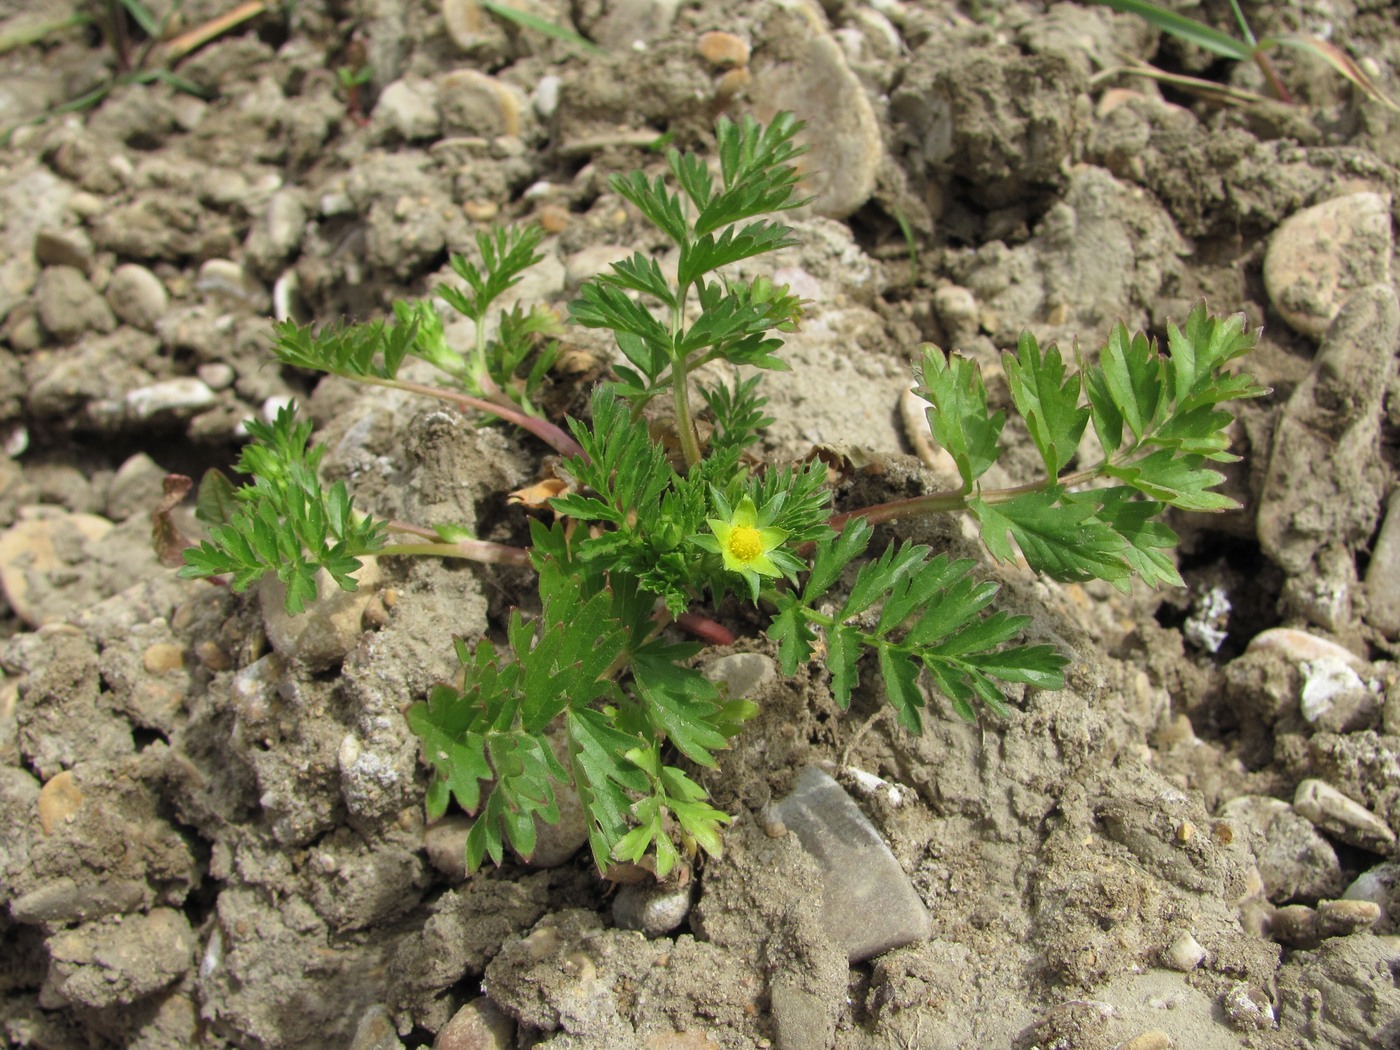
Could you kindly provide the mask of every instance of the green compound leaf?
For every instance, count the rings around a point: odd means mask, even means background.
[[[1163,449],[1123,466],[1108,466],[1103,473],[1124,482],[1151,498],[1188,511],[1217,511],[1237,508],[1238,504],[1231,498],[1208,490],[1223,481],[1225,477],[1217,471],[1201,468],[1202,457],[1194,455],[1178,456],[1170,449]]]
[[[1095,495],[1102,502],[1098,515],[1128,542],[1122,556],[1144,582],[1153,587],[1163,584],[1180,587],[1185,585],[1168,553],[1177,547],[1179,539],[1175,532],[1155,518],[1165,509],[1162,503],[1139,498],[1138,491],[1125,486],[1096,490]],[[1126,583],[1121,583],[1119,589],[1126,589]]]
[[[1112,453],[1122,445],[1122,426],[1126,423],[1137,440],[1141,440],[1158,420],[1158,412],[1165,408],[1163,367],[1162,362],[1146,335],[1139,332],[1130,337],[1125,326],[1120,321],[1111,331],[1108,341],[1100,355],[1100,364],[1084,370],[1086,389],[1091,404],[1096,431],[1106,452]]]
[[[963,491],[970,492],[976,479],[988,470],[1001,453],[998,440],[1005,421],[1005,412],[989,412],[985,386],[977,363],[958,354],[946,354],[934,345],[924,345],[921,369],[917,374],[919,384],[915,392],[930,403],[927,414],[935,439],[954,459],[963,481]]]
[[[722,713],[718,687],[697,671],[679,665],[679,661],[695,656],[700,647],[691,643],[671,645],[654,640],[632,653],[632,671],[637,693],[645,703],[648,716],[657,731],[664,734],[686,757],[701,765],[716,769],[717,763],[711,752],[728,746],[728,738],[717,724]]]
[[[1058,348],[1052,345],[1043,355],[1034,337],[1028,332],[1021,335],[1016,354],[1003,355],[1003,362],[1014,403],[1022,416],[1051,477],[1057,477],[1075,454],[1090,416],[1089,408],[1079,406],[1081,386],[1079,373],[1065,377],[1065,369]]]
[[[994,505],[976,497],[967,505],[979,522],[983,541],[996,558],[1011,563],[1015,558],[1012,541],[1018,546],[1033,570],[1067,582],[1082,582],[1097,578],[1113,582],[1127,579],[1131,571],[1123,553],[1128,543],[1096,515],[1098,501],[1066,492],[1059,485],[1045,490],[1022,494]]]

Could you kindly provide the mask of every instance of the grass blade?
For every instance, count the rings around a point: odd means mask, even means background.
[[[578,48],[592,54],[605,54],[606,50],[572,30],[542,18],[527,11],[521,10],[497,0],[478,0],[480,7],[494,15]]]
[[[1163,31],[1177,38],[1196,45],[1216,55],[1241,61],[1251,60],[1254,49],[1249,43],[1235,38],[1210,26],[1163,8],[1149,0],[1094,0],[1121,13],[1137,15]]]

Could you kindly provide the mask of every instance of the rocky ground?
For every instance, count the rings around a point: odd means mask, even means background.
[[[231,27],[174,67],[205,99],[158,82],[117,85],[95,109],[28,122],[108,80],[115,56],[90,30],[52,30],[0,54],[0,127],[19,126],[0,155],[0,629],[0,1041],[15,1047],[687,1048],[1368,1048],[1400,1045],[1400,676],[1400,510],[1395,493],[1400,320],[1391,262],[1400,170],[1400,116],[1297,51],[1276,56],[1296,101],[1220,108],[1114,71],[1134,59],[1263,91],[1257,68],[1227,64],[1096,6],[1004,0],[513,0],[519,8],[580,30],[603,49],[596,55],[485,14],[467,0],[304,0]],[[815,303],[770,390],[775,460],[833,445],[852,464],[837,501],[868,502],[937,487],[899,408],[919,341],[960,348],[991,366],[1022,329],[1090,348],[1116,319],[1160,333],[1201,298],[1264,329],[1250,366],[1274,394],[1241,413],[1232,488],[1242,512],[1178,521],[1185,592],[1058,586],[994,566],[953,522],[924,536],[971,554],[1075,661],[1067,690],[1027,695],[1010,718],[969,727],[933,698],[923,737],[906,736],[867,694],[839,712],[818,669],[784,681],[761,638],[706,654],[706,669],[763,708],[708,786],[736,819],[724,854],[681,887],[612,886],[599,880],[572,825],[552,835],[535,860],[463,878],[463,816],[423,826],[424,769],[401,710],[454,671],[451,639],[496,633],[531,581],[517,570],[384,559],[360,589],[290,623],[259,596],[176,578],[152,553],[150,516],[165,474],[230,463],[245,419],[303,400],[329,447],[325,467],[377,515],[468,525],[487,538],[521,543],[526,519],[503,495],[539,477],[543,446],[405,397],[294,373],[268,363],[269,318],[371,318],[453,276],[445,261],[494,220],[537,219],[551,236],[520,297],[563,308],[583,279],[653,238],[606,183],[609,173],[658,165],[653,140],[703,148],[717,114],[787,109],[809,121],[812,206],[795,221],[803,245],[775,260],[779,278]],[[1298,29],[1330,38],[1400,98],[1400,19],[1386,0],[1243,4],[1258,34]],[[0,0],[0,36],[71,12],[67,0]],[[552,392],[561,412],[583,405],[585,383],[561,373]],[[233,0],[188,0],[186,28],[229,12]],[[1228,4],[1183,0],[1171,5],[1229,29]],[[813,833],[812,805],[844,824],[834,840]],[[608,345],[572,330],[569,347],[602,358]],[[368,71],[352,96],[335,70]]]

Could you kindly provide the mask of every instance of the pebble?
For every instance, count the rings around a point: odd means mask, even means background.
[[[279,190],[269,199],[263,218],[263,232],[266,238],[268,253],[277,260],[285,259],[299,247],[307,219],[307,208],[300,191],[288,188]]]
[[[1400,919],[1400,861],[1384,861],[1358,876],[1346,889],[1342,896],[1342,900],[1367,901],[1377,905],[1381,912],[1378,922],[1381,932],[1393,932]]]
[[[216,400],[214,392],[200,379],[191,376],[176,378],[137,388],[128,392],[123,400],[130,419],[146,420],[165,414],[187,415],[206,407]]]
[[[630,258],[632,251],[620,245],[594,244],[581,249],[571,254],[564,259],[566,286],[574,290],[585,281],[610,270],[613,264]]]
[[[542,229],[549,234],[560,234],[568,227],[570,220],[570,214],[568,208],[555,202],[545,205],[539,209],[536,218]]]
[[[143,651],[142,658],[143,668],[154,675],[183,670],[185,663],[185,652],[183,647],[175,643],[159,642],[149,646]]]
[[[1170,1050],[1175,1045],[1168,1034],[1158,1029],[1154,1029],[1142,1033],[1120,1044],[1115,1050]]]
[[[533,102],[536,112],[542,119],[549,119],[557,109],[559,101],[562,79],[556,75],[550,74],[540,78],[536,83]]]
[[[1299,666],[1308,661],[1339,661],[1362,673],[1369,671],[1369,663],[1361,657],[1340,645],[1314,634],[1295,628],[1269,628],[1253,637],[1245,651],[1275,651]]]
[[[837,219],[846,218],[862,206],[872,195],[883,150],[880,126],[869,97],[848,64],[839,45],[821,22],[794,9],[770,20],[766,31],[782,38],[783,60],[752,63],[751,97],[763,99],[764,110],[791,110],[808,125],[798,139],[812,148],[799,164],[806,174],[799,192],[815,196],[810,206],[819,215]]]
[[[1393,640],[1400,636],[1400,491],[1391,494],[1387,503],[1384,520],[1372,552],[1365,578],[1366,620],[1389,639]]]
[[[130,1005],[174,983],[189,970],[195,953],[195,937],[184,914],[172,908],[155,908],[145,914],[129,914],[102,919],[56,934],[47,940],[50,963],[44,993],[58,996],[60,1001],[98,1009]]]
[[[39,277],[34,290],[34,300],[39,321],[48,333],[61,342],[72,342],[88,331],[111,332],[116,326],[116,319],[107,303],[95,290],[81,270],[71,266],[62,265],[47,267]]]
[[[598,45],[609,51],[645,50],[648,45],[665,37],[675,22],[680,5],[680,0],[610,0],[605,14],[588,27],[589,34]]]
[[[702,673],[711,681],[723,686],[730,698],[756,698],[770,685],[777,680],[777,666],[771,658],[759,653],[736,653],[715,658],[704,665]]]
[[[849,962],[857,962],[930,937],[931,918],[905,872],[870,821],[841,786],[826,772],[815,766],[807,768],[799,777],[791,793],[772,808],[772,815],[797,836],[805,850],[817,860],[823,879],[823,921],[829,939],[847,950]]]
[[[1221,1007],[1231,1025],[1239,1031],[1257,1031],[1274,1027],[1276,1020],[1272,1002],[1266,993],[1243,982],[1237,982],[1221,997]]]
[[[214,258],[201,264],[196,281],[196,289],[210,296],[230,299],[247,305],[256,311],[265,311],[268,298],[267,291],[258,280],[246,271],[240,264],[228,259]]]
[[[746,66],[749,61],[751,50],[749,44],[742,38],[732,33],[720,31],[710,31],[702,34],[697,41],[697,52],[705,60],[719,67]]]
[[[196,376],[212,390],[216,391],[225,389],[231,386],[236,378],[236,370],[226,362],[206,362],[196,367]]]
[[[439,86],[434,82],[423,77],[411,76],[389,83],[381,93],[373,111],[373,120],[375,124],[408,142],[427,140],[438,136],[441,125],[439,106]]]
[[[1380,854],[1389,854],[1396,846],[1396,835],[1379,817],[1326,782],[1316,779],[1306,779],[1298,785],[1293,804],[1295,811],[1310,821],[1321,830],[1345,843]]]
[[[438,1033],[432,1045],[433,1050],[508,1050],[514,1044],[515,1024],[495,1003],[485,996],[479,996],[462,1006]]]
[[[1315,949],[1327,938],[1345,936],[1371,928],[1383,915],[1380,906],[1371,901],[1349,900],[1320,900],[1316,909],[1300,904],[1290,905],[1274,910],[1269,925],[1270,936],[1281,944],[1305,950]]]
[[[39,793],[37,806],[40,823],[45,836],[52,835],[59,825],[67,821],[80,809],[84,797],[71,770],[63,770],[45,783]]]
[[[22,519],[0,534],[0,585],[12,610],[28,627],[37,628],[44,624],[63,621],[68,611],[68,601],[54,603],[47,593],[47,588],[40,591],[33,588],[32,579],[65,570],[69,563],[59,552],[80,551],[105,537],[114,527],[111,521],[91,514],[45,514],[44,516]]]
[[[1184,932],[1173,941],[1164,954],[1164,960],[1172,969],[1182,972],[1191,972],[1206,958],[1206,951],[1190,932]]]
[[[1390,195],[1371,192],[1344,195],[1304,209],[1285,219],[1273,233],[1263,261],[1263,274],[1266,290],[1272,305],[1294,330],[1321,339],[1353,290],[1369,284],[1390,284],[1393,244]]]
[[[266,577],[259,583],[259,596],[267,637],[274,650],[285,657],[297,659],[314,671],[325,670],[340,662],[358,643],[363,633],[362,619],[365,608],[382,578],[377,559],[372,555],[361,558],[362,567],[353,575],[359,585],[356,591],[345,591],[323,570],[317,577],[317,599],[307,604],[303,613],[291,616],[285,609],[285,586],[273,577]]]
[[[681,887],[645,882],[624,885],[613,899],[612,913],[615,925],[621,929],[636,930],[651,938],[668,934],[685,922],[691,910],[693,882]]]
[[[438,108],[445,135],[477,135],[489,138],[519,135],[521,126],[522,100],[513,88],[493,77],[473,69],[458,69],[438,78]]]
[[[159,321],[166,313],[169,300],[168,293],[159,278],[149,269],[138,264],[128,263],[119,266],[114,270],[106,291],[107,302],[120,320],[146,332],[154,332]]]
[[[91,275],[94,258],[94,248],[88,235],[80,229],[65,229],[43,228],[35,236],[34,248],[35,256],[43,266],[69,266],[77,269],[85,275]]]
[[[1335,894],[1341,885],[1342,869],[1334,848],[1318,830],[1286,801],[1261,795],[1244,795],[1230,800],[1221,807],[1219,815],[1247,835],[1266,894],[1272,900],[1317,899]]]
[[[462,814],[453,813],[446,815],[424,828],[423,843],[429,862],[435,869],[447,876],[453,883],[466,879],[466,841],[474,820]]]
[[[362,1013],[353,1038],[349,1046],[349,1050],[403,1050],[403,1044],[399,1038],[391,1013],[385,1005],[376,1003],[370,1006]]]

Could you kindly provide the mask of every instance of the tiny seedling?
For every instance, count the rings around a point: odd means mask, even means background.
[[[1222,58],[1257,64],[1278,101],[1289,103],[1292,97],[1269,56],[1282,46],[1301,50],[1321,59],[1368,96],[1392,109],[1399,108],[1349,55],[1335,44],[1312,35],[1284,34],[1258,39],[1252,31],[1237,0],[1229,1],[1242,35],[1236,37],[1148,0],[1093,0],[1117,11],[1137,15],[1168,34]],[[1222,102],[1244,104],[1260,101],[1260,97],[1250,92],[1202,79],[1166,73],[1151,66],[1136,64],[1110,73],[1125,72],[1160,80]]]
[[[1169,507],[1203,512],[1233,507],[1209,463],[1228,461],[1229,403],[1264,391],[1230,366],[1254,344],[1239,318],[1214,319],[1201,307],[1168,333],[1168,353],[1119,324],[1096,355],[1074,367],[1028,334],[1002,360],[1013,403],[1045,468],[1041,479],[1006,490],[984,488],[982,478],[1004,451],[1005,412],[992,411],[977,362],[927,345],[920,352],[920,384],[933,434],[956,462],[962,483],[952,491],[834,513],[824,465],[760,465],[753,451],[770,419],[759,389],[764,371],[785,368],[782,336],[800,323],[805,303],[766,277],[728,277],[730,266],[796,244],[792,229],[771,217],[798,205],[798,121],[783,113],[769,123],[719,121],[715,160],[667,147],[663,174],[614,176],[611,186],[675,247],[673,270],[640,250],[584,285],[570,309],[572,323],[610,332],[618,352],[610,380],[593,391],[589,415],[561,427],[539,415],[535,392],[550,371],[552,318],[499,300],[539,258],[540,231],[497,229],[478,238],[476,258],[451,260],[463,287],[438,289],[443,301],[477,323],[474,347],[451,348],[429,305],[398,303],[393,319],[320,328],[279,324],[274,350],[283,363],[432,396],[525,428],[561,454],[529,526],[529,550],[485,542],[457,530],[378,521],[355,510],[344,483],[322,487],[310,427],[287,408],[270,423],[254,423],[237,469],[251,480],[237,489],[215,473],[201,486],[199,513],[211,525],[210,539],[185,551],[185,577],[227,576],[237,591],[270,574],[284,582],[289,612],[311,601],[322,569],[347,590],[364,554],[426,554],[533,566],[539,587],[534,611],[515,610],[498,636],[457,646],[461,679],[435,688],[407,714],[433,773],[425,805],[434,820],[454,801],[476,817],[466,842],[467,867],[535,850],[538,821],[558,820],[558,785],[571,782],[586,809],[592,853],[600,872],[624,861],[647,866],[662,878],[700,851],[719,854],[725,815],[693,773],[708,768],[757,710],[751,698],[727,696],[695,667],[699,640],[733,637],[716,622],[737,601],[755,606],[786,675],[820,659],[840,707],[877,684],[905,729],[918,733],[931,696],[965,719],[1011,713],[1010,690],[1062,688],[1066,658],[1049,645],[1023,639],[1031,618],[991,609],[999,586],[976,578],[974,563],[912,542],[876,541],[880,522],[958,511],[971,513],[991,554],[1059,580],[1181,585],[1170,553],[1178,538],[1160,519]],[[405,381],[398,372],[408,356],[428,362],[444,377],[440,386]],[[696,370],[717,363],[730,378],[696,387]],[[696,393],[708,419],[703,437],[691,408]]]

